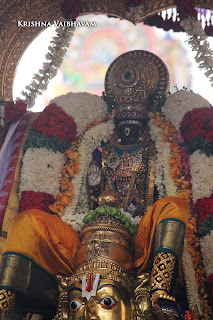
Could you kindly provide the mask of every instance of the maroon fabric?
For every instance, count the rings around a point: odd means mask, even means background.
[[[82,0],[64,0],[61,5],[61,8],[62,14],[65,19],[75,21],[78,16],[79,16],[82,4]]]

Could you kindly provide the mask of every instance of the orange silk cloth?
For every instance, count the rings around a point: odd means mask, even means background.
[[[138,229],[136,236],[134,240],[135,256],[135,266],[139,275],[148,270],[152,266],[152,262],[154,257],[154,245],[155,235],[157,227],[162,220],[171,218],[180,220],[187,225],[190,213],[189,206],[185,200],[175,197],[168,197],[158,200],[153,206],[141,220],[139,224]]]
[[[73,274],[75,257],[79,246],[79,234],[75,231],[66,223],[61,220],[58,216],[49,214],[45,212],[35,209],[27,210],[17,215],[14,219],[9,229],[6,245],[4,252],[16,252],[28,257],[31,259],[51,274],[63,274],[68,275]]]
[[[75,231],[66,223],[61,220],[58,216],[49,214],[45,212],[36,209],[32,209],[21,213],[16,216],[13,221],[8,232],[8,236],[4,252],[16,252],[28,257],[51,274],[60,274],[71,275],[75,267],[75,259],[79,246],[79,234]],[[185,200],[173,197],[168,198],[164,198],[156,202],[146,215],[141,219],[136,236],[134,240],[135,254],[135,265],[139,275],[151,267],[154,255],[154,240],[157,227],[162,220],[172,218],[181,219],[186,225],[189,217],[189,207]]]

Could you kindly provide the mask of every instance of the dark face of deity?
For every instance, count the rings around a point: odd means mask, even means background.
[[[130,296],[122,286],[117,282],[110,280],[104,279],[99,281],[98,287],[95,296],[92,296],[87,302],[87,299],[82,297],[82,288],[80,283],[75,283],[72,288],[70,292],[69,299],[69,320],[130,320],[132,313],[132,306],[130,302]]]
[[[129,124],[123,124],[117,127],[117,133],[118,137],[121,141],[121,144],[125,145],[129,145],[136,144],[138,140],[139,135],[140,127],[139,125]]]

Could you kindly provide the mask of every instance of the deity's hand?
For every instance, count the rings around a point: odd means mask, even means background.
[[[144,320],[175,320],[179,319],[171,312],[167,312],[166,315],[158,304],[154,305],[150,308],[145,310],[143,316]]]
[[[88,174],[88,183],[90,187],[95,188],[99,186],[101,181],[101,170],[99,164],[95,161],[93,160],[90,165],[89,167]]]

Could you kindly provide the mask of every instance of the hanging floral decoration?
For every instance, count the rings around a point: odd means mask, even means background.
[[[189,221],[186,231],[187,249],[188,252],[190,253],[193,265],[193,269],[195,270],[195,278],[198,290],[200,304],[202,311],[202,319],[206,320],[210,318],[209,317],[213,316],[211,307],[209,305],[208,301],[207,286],[205,273],[202,261],[200,249],[200,242],[198,237],[197,234],[196,219],[192,217]],[[194,295],[194,288],[192,287],[188,287],[188,295],[189,297]],[[190,273],[185,272],[189,277]],[[184,264],[184,258],[183,256],[183,266]]]
[[[213,192],[210,197],[206,197],[198,199],[194,207],[194,211],[196,214],[198,226],[198,229],[199,235],[203,236],[210,233],[213,228]]]
[[[79,16],[81,9],[82,4],[82,0],[77,0],[79,1],[73,0],[64,0],[61,4],[61,11],[63,16],[66,20],[70,20],[75,21],[78,16]]]
[[[89,124],[85,132],[65,154],[66,163],[62,171],[61,188],[61,192],[59,193],[57,201],[53,205],[49,206],[51,210],[61,216],[64,221],[71,225],[75,230],[80,231],[83,225],[83,218],[85,213],[89,211],[87,194],[86,183],[87,171],[91,161],[92,161],[92,154],[95,149],[100,146],[102,141],[107,142],[107,141],[113,132],[114,127],[114,123],[112,119],[105,118],[103,119]]]
[[[48,105],[39,116],[35,121],[32,128],[41,134],[49,138],[56,136],[59,142],[60,141],[61,142],[66,140],[70,144],[76,140],[76,138],[77,130],[76,132],[77,127],[72,117],[68,116],[62,109],[63,108],[56,106],[58,105],[52,103],[52,104]]]
[[[190,178],[187,167],[188,167],[187,161],[187,157],[185,155],[184,151],[181,147],[177,137],[178,134],[175,128],[170,121],[166,120],[163,115],[158,112],[155,114],[150,114],[150,117],[153,119],[152,126],[157,126],[159,129],[157,137],[156,136],[157,140],[161,139],[164,144],[167,143],[169,144],[170,153],[168,155],[169,157],[162,163],[168,163],[169,167],[167,170],[170,176],[174,182],[176,187],[176,193],[174,188],[173,194],[169,194],[169,192],[166,192],[166,196],[177,196],[188,199],[190,200],[192,196]],[[162,174],[162,179],[161,184],[164,183],[166,189],[171,183],[168,179],[164,179],[169,175]],[[158,145],[156,144],[158,155],[162,152],[162,146],[158,147]],[[185,170],[182,163],[182,162],[183,157],[185,157]],[[162,161],[160,158],[160,164]],[[165,172],[165,167],[163,171]],[[185,175],[187,172],[187,176]]]
[[[19,213],[20,213],[26,210],[33,209],[38,209],[48,213],[52,213],[50,209],[49,210],[49,205],[52,203],[54,203],[55,199],[52,195],[45,193],[30,191],[23,191],[21,194],[21,198],[19,202]]]
[[[192,51],[195,51],[196,53],[195,59],[198,64],[199,68],[200,69],[205,71],[205,73],[206,77],[210,80],[212,87],[213,85],[213,52],[211,49],[204,30],[203,29],[200,21],[199,21],[194,18],[189,17],[189,18],[184,20],[180,22],[180,26],[181,25],[188,36],[188,42],[192,49]]]
[[[55,152],[44,147],[45,148],[29,148],[25,153],[22,160],[21,174],[20,177],[19,194],[21,195],[22,191],[30,191],[46,193],[56,197],[60,189],[61,172],[64,164],[64,158],[63,153],[59,152]]]
[[[44,62],[42,69],[39,70],[38,73],[34,75],[30,84],[26,86],[25,91],[21,91],[21,95],[25,97],[22,99],[28,106],[29,109],[35,104],[35,100],[37,96],[42,94],[46,90],[50,80],[56,76],[57,71],[61,64],[69,46],[72,37],[74,33],[75,29],[70,27],[69,28],[65,27],[60,27],[56,29],[56,35],[51,42],[51,46],[48,47],[48,52],[46,55],[47,62]]]
[[[4,114],[1,116],[4,118],[8,121],[11,122],[15,122],[19,120],[23,117],[26,112],[27,108],[27,105],[21,100],[17,100],[16,102],[12,101],[6,104],[4,108],[1,108],[4,110]]]
[[[180,132],[184,140],[184,145],[188,150],[191,154],[195,151],[199,149],[208,156],[213,155],[213,143],[212,145],[213,139],[213,108],[206,107],[204,108],[197,108],[185,114],[182,122],[180,128]]]

